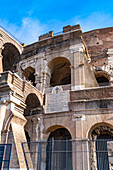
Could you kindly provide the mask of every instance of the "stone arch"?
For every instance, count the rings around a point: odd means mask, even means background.
[[[112,134],[112,132],[111,129],[113,129],[113,125],[110,124],[105,122],[96,123],[96,124],[92,125],[92,127],[89,129],[89,131],[88,131],[88,137],[89,139],[92,139],[91,134],[94,130],[97,129],[97,131],[99,132],[99,130],[101,130],[101,127],[103,130],[106,129],[105,127],[107,127],[107,130],[110,132],[111,131]],[[100,129],[98,130],[98,128]],[[99,127],[100,127],[100,128]]]
[[[50,63],[51,61],[60,57],[60,58],[64,58],[70,62],[71,63],[69,56],[70,55],[56,55],[53,57],[46,57],[47,63]]]
[[[2,129],[1,138],[2,143],[5,143],[9,135],[11,124],[11,122],[14,116],[12,112],[10,111],[8,115],[6,115],[5,121],[4,121]]]
[[[0,27],[0,36],[2,37],[4,44],[9,43],[10,43],[17,48],[20,54],[22,53],[23,48],[24,47],[9,35],[2,29]]]
[[[60,125],[54,125],[50,127],[46,130],[46,133],[50,133],[60,128],[64,128],[64,126]]]
[[[50,81],[50,86],[63,85],[67,84],[71,84],[71,67],[70,69],[71,64],[69,60],[67,58],[63,57],[57,57],[53,59],[47,64],[49,65],[47,65],[50,71],[51,76]]]
[[[68,130],[71,135],[72,140],[73,138],[73,136],[69,127],[64,126],[59,124],[55,125],[53,125],[48,127],[45,131],[45,134],[48,134],[46,139],[48,139],[49,136],[51,132],[52,132],[60,128],[64,128]]]
[[[96,79],[100,87],[101,86],[108,86],[110,81],[110,75],[105,71],[99,70],[101,71],[96,71],[95,74]]]
[[[16,71],[16,65],[20,60],[21,58],[20,53],[17,47],[11,43],[5,43],[3,47],[4,47],[2,51],[3,60],[2,58],[3,64],[3,71],[8,71],[8,70],[12,71]]]
[[[26,109],[24,111],[24,116],[29,116],[37,114],[39,114],[43,113],[43,105],[42,107],[39,99],[35,93],[30,93],[27,97],[25,101],[26,107]]]
[[[23,83],[25,83],[24,86],[25,86],[24,93],[24,102],[25,102],[28,96],[28,95],[32,94],[32,93],[36,95],[40,102],[41,106],[43,105],[43,96],[41,92],[30,84],[26,81]]]
[[[57,126],[57,129],[54,129],[54,130],[50,132],[48,139],[50,138],[51,134],[55,134],[53,133],[60,131],[58,130],[62,131],[66,131],[69,135],[69,136],[68,140],[72,139],[71,133],[69,132],[67,128],[65,128],[62,126]],[[55,137],[57,138],[57,136]],[[61,135],[61,137],[62,137],[62,136]],[[57,140],[58,139],[56,139],[56,140]]]

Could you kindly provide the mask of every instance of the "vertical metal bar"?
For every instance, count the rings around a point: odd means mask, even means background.
[[[10,166],[11,158],[12,148],[12,144],[10,144],[10,153],[9,157],[8,170],[9,170]]]
[[[29,170],[29,169],[26,156],[23,144],[28,144],[26,143],[22,143],[22,147],[24,155],[27,168],[27,170]]]
[[[40,153],[40,155],[39,168],[39,170],[41,170],[41,164],[42,152],[42,143],[41,141],[39,145],[40,151],[39,155]]]
[[[82,163],[82,170],[83,170],[83,156],[82,143],[82,138],[81,140],[81,151]]]
[[[66,138],[66,170],[68,170],[67,165],[68,167],[68,144],[69,140],[68,142]]]
[[[38,146],[37,159],[37,165],[36,170],[40,169],[38,168],[39,166],[39,158],[40,146],[39,148],[40,143],[38,141]]]
[[[0,160],[1,158],[0,163],[0,170],[4,168],[3,167],[5,163],[5,158],[6,150],[6,146],[9,144],[0,144]],[[1,148],[2,148],[2,149],[1,150]]]
[[[53,168],[53,164],[54,158],[53,160],[54,152],[54,138],[52,138],[52,149],[51,153],[52,151],[51,156],[51,170],[55,170]]]
[[[41,162],[42,158],[41,160],[42,156],[42,141],[40,141],[38,142],[38,146],[37,159],[37,166],[36,170],[41,170]]]

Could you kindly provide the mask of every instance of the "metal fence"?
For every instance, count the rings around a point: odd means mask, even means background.
[[[10,165],[11,153],[12,148],[12,144],[0,144],[0,170],[9,170]]]
[[[63,140],[53,140],[49,141],[40,141],[36,142],[24,143],[22,144],[26,162],[27,168],[27,169],[40,170],[113,170],[113,140]]]

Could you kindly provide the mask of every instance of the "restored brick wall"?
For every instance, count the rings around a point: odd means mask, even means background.
[[[99,99],[108,99],[113,98],[113,87],[105,87],[101,88],[88,89],[77,91],[71,91],[70,94],[70,101],[74,101],[85,100],[89,100],[94,99],[92,100]]]
[[[92,65],[97,67],[100,66],[106,65],[108,64],[107,57],[107,49],[109,48],[113,48],[113,27],[109,28],[106,28],[94,30],[87,32],[83,33],[84,38],[86,45],[88,49],[88,52],[91,57],[92,62],[91,63]],[[70,43],[70,39],[74,39],[76,37],[81,34],[81,30],[79,25],[76,25],[74,29],[74,26],[69,26],[63,27],[63,33],[65,33],[69,31],[73,31],[68,34],[60,34],[62,35],[53,36],[53,32],[49,32],[48,34],[43,35],[39,37],[39,41],[30,45],[25,46],[23,52],[21,59],[22,57],[22,59],[30,57],[37,54],[41,52],[44,52],[45,48],[52,50],[56,48],[56,44],[58,49],[65,45],[69,45]],[[74,33],[73,30],[76,30]],[[48,38],[50,39],[47,39]]]
[[[113,48],[113,27],[109,28],[107,28],[99,29],[87,32],[82,35],[84,35],[84,39],[90,55],[92,60],[92,65],[97,66],[107,65],[107,55],[106,53],[108,48]],[[102,59],[103,58],[105,59]]]

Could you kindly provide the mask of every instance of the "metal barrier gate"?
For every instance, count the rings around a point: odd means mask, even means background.
[[[11,157],[12,144],[0,144],[0,170],[9,170]]]
[[[113,170],[113,140],[63,140],[54,140],[50,141],[42,141],[26,143],[22,143],[23,150],[25,157],[27,168],[28,170],[30,169],[29,164],[29,156],[32,161],[33,169],[34,170]]]

